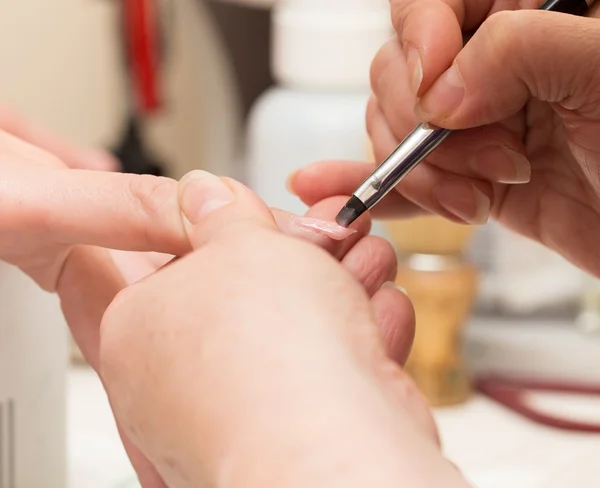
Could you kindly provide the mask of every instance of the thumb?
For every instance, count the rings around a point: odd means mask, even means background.
[[[209,241],[226,234],[231,234],[231,238],[236,239],[250,231],[260,228],[278,230],[270,209],[253,192],[243,185],[229,178],[221,178],[204,171],[197,170],[189,173],[180,180],[179,184],[178,195],[184,226],[193,248],[197,248]]]
[[[572,110],[600,112],[598,97],[593,95],[592,91],[598,92],[600,84],[600,57],[597,52],[600,41],[600,20],[546,11],[526,10],[498,12],[487,19],[459,54],[450,68],[442,74],[417,104],[416,112],[421,119],[450,129],[460,129],[488,124],[502,120],[518,112],[532,96],[544,102],[557,103]]]

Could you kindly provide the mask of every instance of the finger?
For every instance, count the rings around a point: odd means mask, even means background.
[[[364,180],[374,170],[375,165],[368,163],[337,161],[327,161],[312,164],[296,172],[290,177],[289,184],[298,197],[306,204],[310,206],[320,201],[336,195],[351,195]],[[416,216],[423,213],[423,210],[397,193],[392,192],[372,210],[372,216],[376,218],[395,218]]]
[[[408,75],[404,80],[409,80],[411,87],[410,91],[416,96],[429,88],[433,82],[451,63],[462,47],[462,37],[461,20],[457,16],[457,11],[461,13],[462,2],[458,1],[448,2],[452,5],[440,0],[392,0],[391,5],[393,23],[398,36],[403,55],[395,58],[391,63],[406,63]],[[374,63],[374,72],[371,79],[380,78],[386,68]],[[393,83],[392,79],[388,77],[384,83]]]
[[[456,175],[452,175],[426,163],[422,163],[399,184],[397,191],[389,194],[372,211],[373,218],[407,218],[431,212],[461,223],[481,224],[487,221],[494,199],[494,190],[491,184],[481,180],[475,180]],[[293,175],[292,187],[306,203],[316,199],[325,198],[334,194],[342,194],[354,191],[370,173],[375,166],[363,163],[346,163],[338,161],[314,163]]]
[[[455,222],[479,225],[486,223],[495,199],[494,187],[488,182],[448,173],[424,161],[395,187],[405,198],[431,213],[437,214]]]
[[[187,174],[179,183],[178,194],[179,203],[183,216],[183,221],[192,246],[196,248],[212,240],[220,238],[229,238],[238,240],[252,232],[259,229],[271,231],[277,231],[277,225],[269,208],[249,189],[240,183],[227,178],[220,178],[204,171],[197,170]]]
[[[596,95],[600,79],[600,59],[595,55],[600,38],[600,27],[597,20],[544,11],[528,11],[500,12],[488,18],[457,57],[453,65],[443,74],[423,97],[418,107],[419,114],[422,118],[452,129],[458,129],[492,123],[507,117],[519,111],[531,97],[561,105],[566,109],[594,115],[600,114],[600,107],[596,102]]]
[[[427,434],[438,445],[440,441],[436,425],[427,402],[412,380],[399,365],[403,365],[408,358],[414,337],[415,331],[415,317],[413,305],[403,290],[393,283],[389,283],[376,293],[371,301],[379,329],[383,337],[388,357],[373,361],[377,374],[383,382],[388,393],[397,404],[400,410],[408,410],[411,421]]]
[[[408,126],[406,128],[403,120],[400,128],[396,127],[397,122],[386,119],[385,115],[380,107],[379,102],[375,96],[371,96],[367,106],[366,123],[367,131],[371,141],[376,164],[380,164],[394,151],[401,141],[411,130]],[[396,111],[393,111],[392,117],[396,117]],[[408,113],[408,117],[415,118]],[[394,101],[389,103],[396,103]]]
[[[346,255],[342,260],[342,263],[363,286],[369,296],[373,296],[381,287],[385,283],[394,279],[397,271],[397,261],[395,252],[392,246],[384,239],[374,236],[369,236],[360,240]]]
[[[100,150],[84,148],[72,143],[70,143],[27,121],[13,111],[5,107],[0,107],[0,129],[29,144],[54,155],[69,167],[74,168],[104,171],[118,171],[119,166],[115,159],[105,152]]]
[[[3,211],[0,215],[0,223],[4,229],[15,231],[45,232],[51,235],[53,240],[67,244],[86,244],[124,250],[155,251],[181,255],[191,249],[183,226],[177,198],[177,182],[168,178],[66,169],[41,170],[25,166],[15,166],[6,169],[0,182],[0,198],[3,203]]]
[[[368,235],[371,229],[371,219],[369,214],[365,214],[352,224],[351,228],[355,229],[357,232],[353,234],[346,239],[338,243],[337,247],[330,251],[333,256],[341,260],[348,252],[351,249],[366,236]],[[344,196],[337,196],[320,201],[311,207],[308,211],[306,215],[310,217],[335,221],[336,216],[347,201],[348,197]]]
[[[492,125],[456,132],[439,147],[427,158],[426,162],[453,174],[487,180],[494,183],[517,184],[530,182],[531,169],[520,134],[500,123]],[[368,105],[367,118],[367,127],[372,140],[377,161],[383,161],[399,143],[401,139],[415,126],[406,120],[412,120],[412,116],[403,118],[399,111],[392,111],[385,115],[376,98],[372,98]],[[389,127],[390,122],[403,134],[397,138]],[[512,126],[515,121],[510,120]]]
[[[413,306],[405,292],[398,287],[393,282],[389,282],[375,293],[371,300],[372,305],[378,326],[384,340],[388,356],[400,365],[404,365],[409,355],[415,337],[415,314]]]
[[[515,161],[520,156],[519,163],[526,168],[517,174],[513,160],[508,161],[508,149],[493,145],[484,152],[484,144],[489,144],[485,137],[481,138],[476,134],[452,134],[458,138],[454,142],[452,137],[427,159],[417,167],[396,186],[395,190],[410,202],[427,211],[438,214],[455,221],[479,224],[487,221],[493,199],[492,187],[480,180],[476,171],[490,175],[524,179],[529,178],[530,170],[526,157],[514,154]],[[375,142],[374,148],[376,157],[382,160],[388,155],[382,155],[378,142],[388,146],[388,142],[378,139],[377,134],[385,134],[386,139],[392,138],[386,118],[380,109],[376,98],[369,103],[368,123],[369,132]],[[464,147],[472,141],[484,154],[476,153],[471,156],[465,154]],[[515,135],[510,134],[511,140],[515,140],[515,145],[522,147]],[[487,130],[489,136],[494,132],[494,127]],[[496,159],[489,159],[491,153]]]
[[[406,62],[412,93],[419,96],[429,89],[435,80],[448,68],[463,46],[463,31],[473,31],[488,15],[501,10],[510,10],[528,8],[536,8],[542,2],[539,0],[391,0],[391,6],[393,22],[403,54],[402,59]],[[373,75],[376,79],[382,72],[380,67]]]

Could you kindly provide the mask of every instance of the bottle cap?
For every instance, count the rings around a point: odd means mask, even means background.
[[[360,90],[368,88],[370,65],[376,53],[391,36],[393,32],[390,17],[389,1],[385,0],[281,0],[275,7],[273,19],[273,38],[272,65],[275,77],[284,85],[301,87],[305,89],[335,89]]]

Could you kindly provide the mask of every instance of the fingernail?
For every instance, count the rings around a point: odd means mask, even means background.
[[[476,153],[469,161],[469,167],[480,176],[495,182],[507,184],[518,184],[529,183],[531,176],[531,167],[527,158],[521,154],[505,146],[489,146]]]
[[[334,222],[327,221],[320,219],[308,217],[292,216],[290,221],[296,227],[323,235],[335,240],[340,241],[345,239],[351,235],[357,232],[355,229],[343,227]]]
[[[439,185],[434,191],[434,195],[440,205],[451,214],[468,223],[478,225],[486,223],[489,217],[491,204],[489,197],[486,195],[474,185],[465,181],[445,181]]]
[[[456,64],[454,64],[445,72],[438,79],[419,101],[416,110],[426,117],[445,117],[450,115],[460,106],[465,94],[465,90],[464,85]]]
[[[285,186],[288,192],[292,195],[297,196],[292,184],[295,177],[299,172],[301,170],[295,170],[295,171],[291,173],[288,177],[286,181]]]
[[[191,224],[195,224],[213,212],[231,203],[235,200],[235,196],[228,186],[218,177],[205,171],[197,170],[187,174],[180,182],[180,198],[179,202],[183,213],[187,219]]]
[[[407,63],[409,71],[411,74],[411,89],[414,96],[417,97],[422,82],[423,76],[422,62],[421,59],[420,54],[417,48],[413,46],[411,46],[408,51],[407,58]]]
[[[408,296],[407,290],[398,284],[392,281],[388,282],[386,282],[382,285],[381,289],[387,288],[391,288],[395,289],[399,291],[405,295]]]

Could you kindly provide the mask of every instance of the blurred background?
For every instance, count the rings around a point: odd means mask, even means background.
[[[368,74],[370,59],[391,34],[388,0],[52,0],[21,0],[0,3],[0,103],[69,140],[114,151],[126,171],[179,177],[196,167],[244,180],[271,205],[299,212],[305,208],[285,190],[285,178],[295,169],[320,159],[372,160],[363,117],[369,93]],[[585,434],[533,421],[506,404],[479,380],[490,375],[504,379],[528,378],[570,385],[600,384],[600,285],[552,253],[493,224],[471,229],[431,217],[414,221],[378,224],[373,231],[389,238],[399,252],[398,282],[407,289],[417,309],[418,329],[414,351],[407,368],[436,410],[447,452],[480,487],[542,487],[556,483],[557,465],[587,481],[600,474],[589,472],[591,458],[599,459],[598,443]],[[0,267],[0,488],[112,488],[137,486],[119,442],[101,386],[68,339],[56,301],[37,290],[15,271],[5,266]],[[599,421],[600,403],[590,396],[564,396],[553,392],[534,404],[549,415],[584,422]]]

